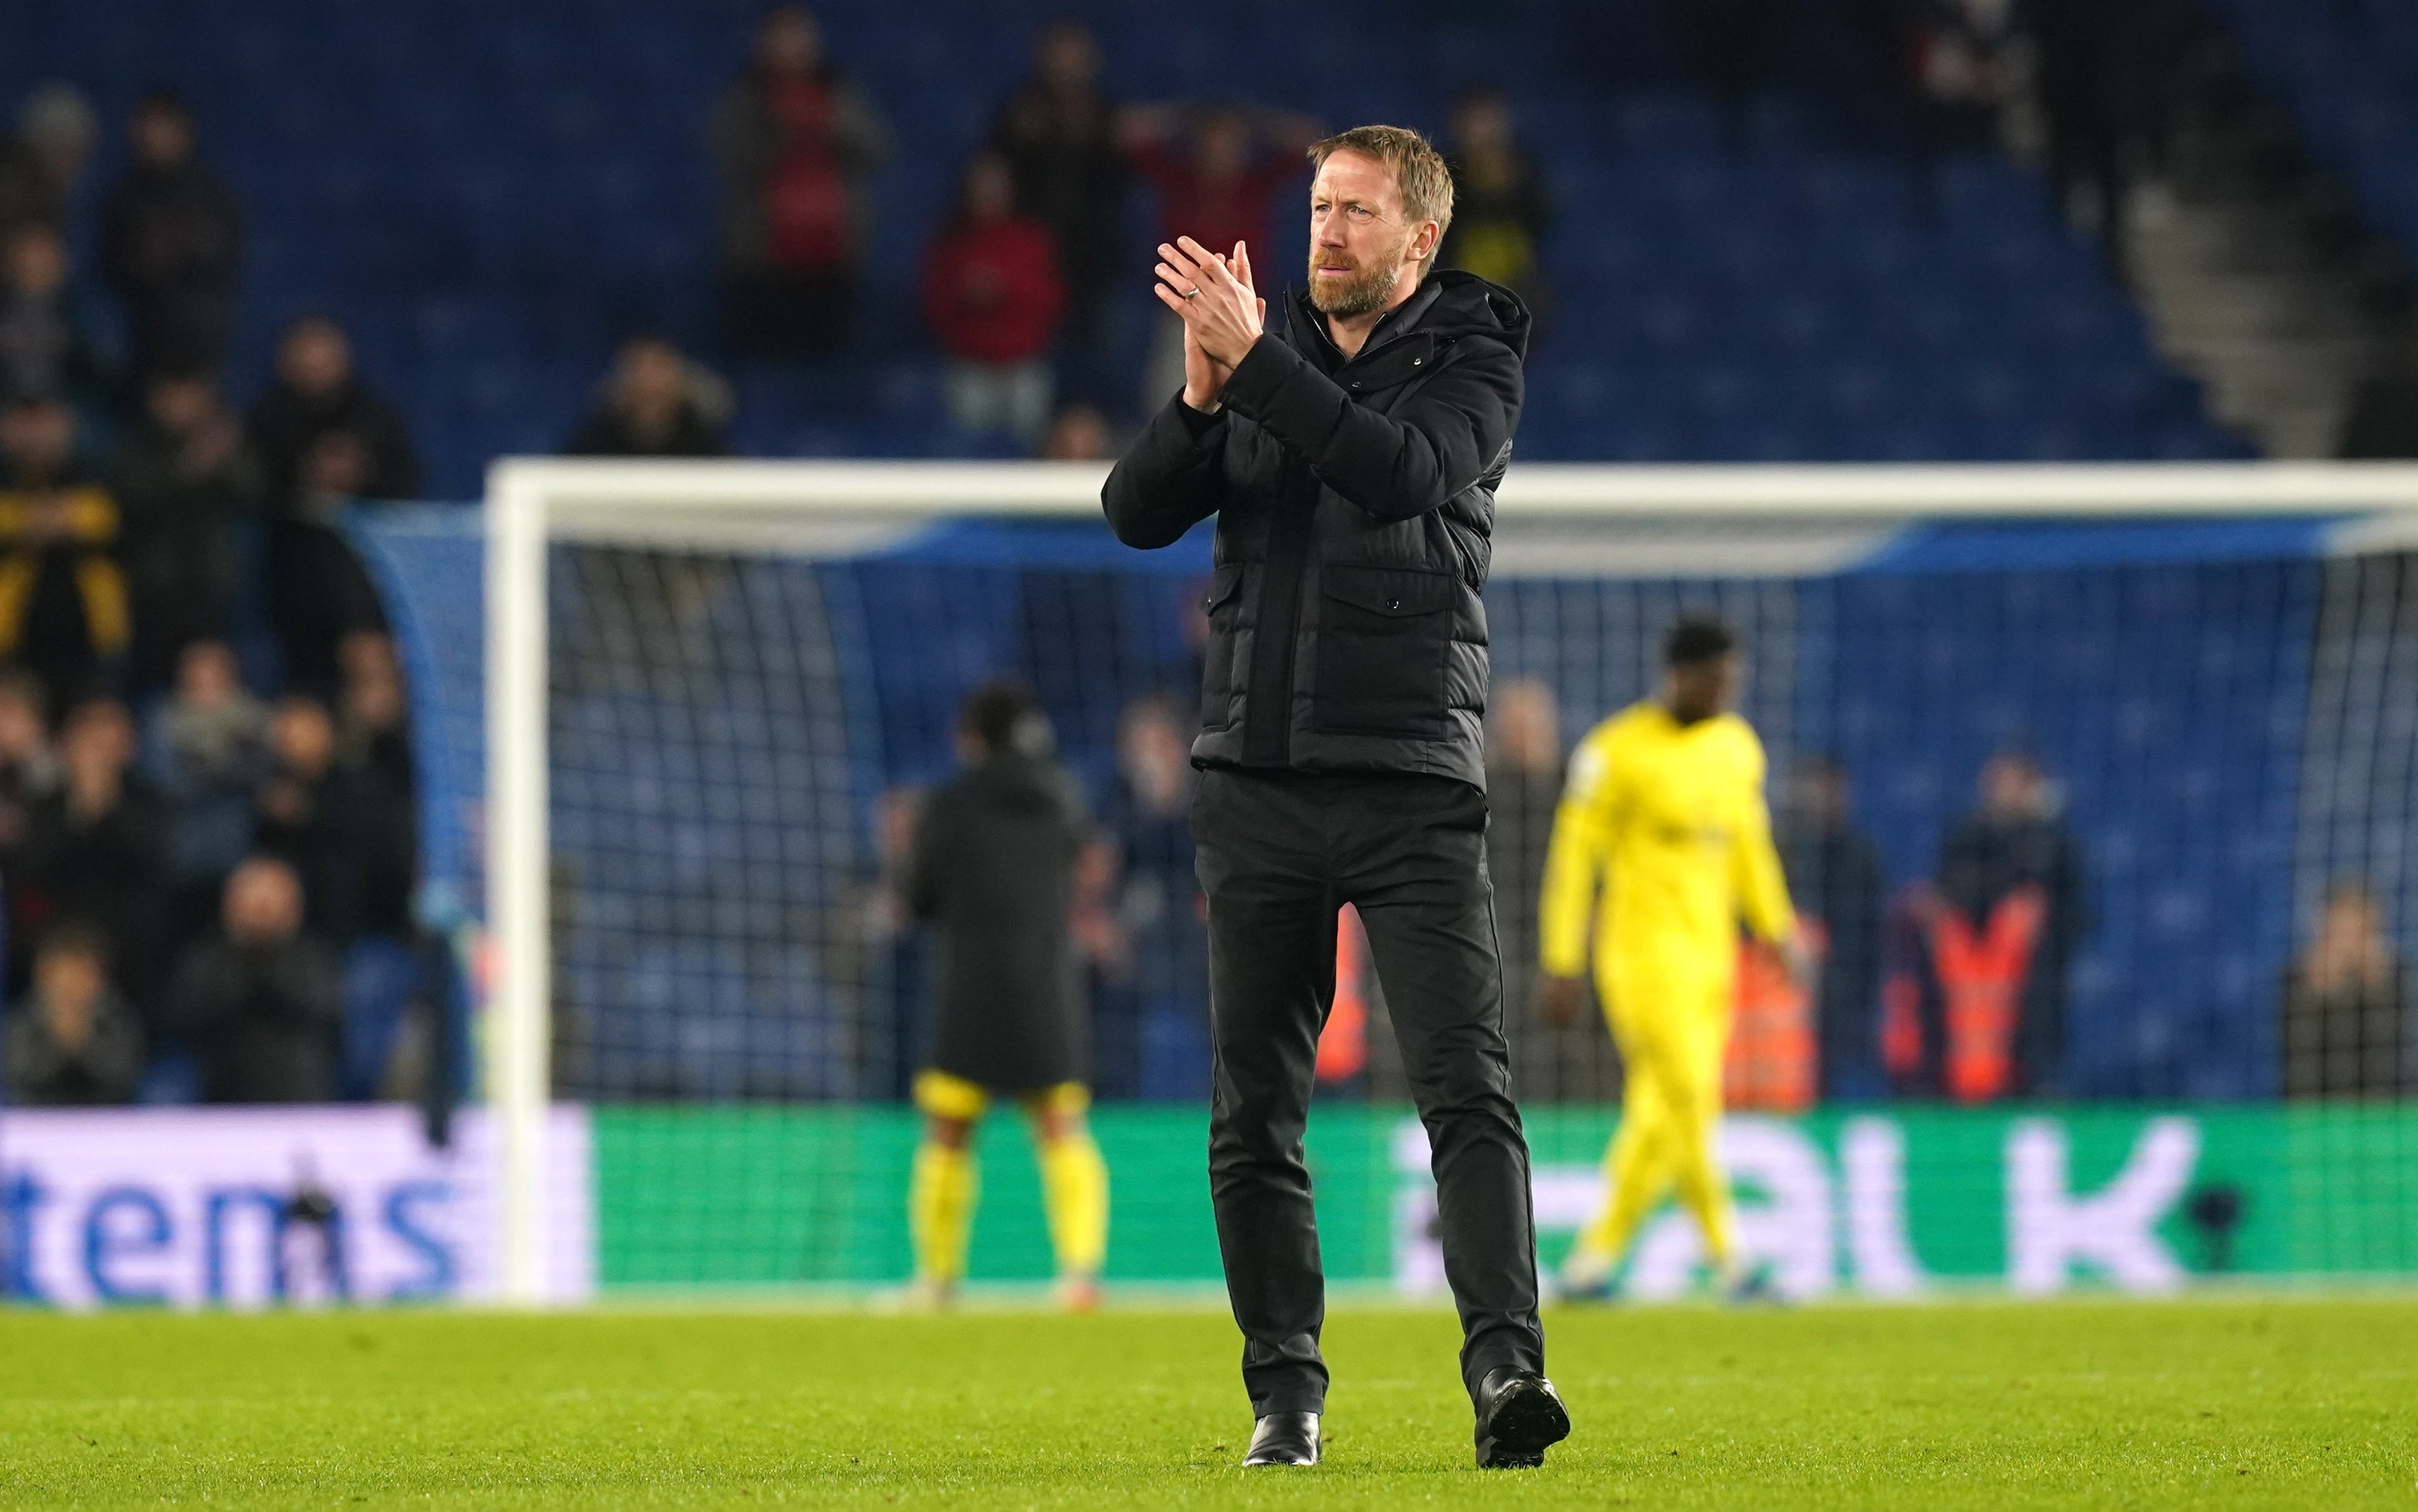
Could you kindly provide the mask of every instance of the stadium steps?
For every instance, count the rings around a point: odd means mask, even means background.
[[[2268,457],[2313,458],[2333,455],[2349,405],[2352,382],[2369,359],[2377,341],[2360,313],[2321,272],[2303,266],[2267,212],[2255,205],[2177,202],[2165,211],[2135,218],[2134,270],[2160,350],[2170,362],[2205,382],[2216,418],[2255,438]]]
[[[2249,92],[2227,49],[2208,49],[2196,59],[2172,146],[2171,182],[2135,195],[2130,229],[2132,273],[2160,352],[2177,367],[2203,380],[2215,417],[2256,439],[2264,454],[2277,459],[2334,456],[2356,384],[2380,354],[2383,338],[2371,294],[2375,270],[2364,264],[2357,237],[2346,237],[2337,196],[2302,167],[2296,132],[2284,114]]]

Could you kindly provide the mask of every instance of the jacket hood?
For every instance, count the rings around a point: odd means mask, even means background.
[[[1370,351],[1399,335],[1416,330],[1443,340],[1479,335],[1500,341],[1524,360],[1533,327],[1532,313],[1517,293],[1462,269],[1441,269],[1430,276],[1413,296],[1372,333]],[[1299,349],[1305,340],[1324,340],[1323,317],[1311,302],[1307,289],[1287,289],[1280,304],[1293,331],[1291,342]]]
[[[1416,327],[1440,336],[1487,335],[1503,342],[1524,360],[1533,328],[1532,314],[1523,299],[1511,290],[1465,270],[1449,268],[1431,273],[1427,283],[1437,291],[1434,302]]]

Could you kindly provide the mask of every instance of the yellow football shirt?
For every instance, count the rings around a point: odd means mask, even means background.
[[[1681,1000],[1726,1006],[1735,981],[1739,920],[1774,944],[1787,938],[1796,926],[1763,793],[1767,757],[1751,725],[1732,713],[1683,726],[1660,703],[1647,700],[1600,724],[1580,745],[1556,815],[1541,904],[1541,961],[1548,973],[1569,976],[1585,970],[1591,938],[1608,1008],[1620,1013],[1625,1000]]]

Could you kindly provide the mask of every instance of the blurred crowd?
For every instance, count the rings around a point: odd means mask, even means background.
[[[370,575],[336,527],[350,499],[412,496],[420,486],[413,449],[395,410],[358,377],[345,332],[326,318],[299,319],[282,336],[273,374],[245,411],[229,403],[220,379],[235,327],[244,224],[233,196],[202,158],[192,119],[173,95],[145,96],[125,124],[129,166],[104,195],[95,258],[113,302],[95,299],[71,278],[65,210],[99,139],[100,124],[72,89],[38,91],[0,161],[0,890],[5,890],[7,1013],[0,1055],[8,1100],[23,1104],[313,1101],[423,1086],[449,1046],[433,1007],[405,1028],[429,956],[413,917],[416,787],[403,671]]]
[[[0,876],[7,881],[7,978],[12,1001],[0,1054],[9,1101],[32,1106],[159,1102],[299,1102],[377,1095],[426,1096],[455,1061],[455,1009],[444,955],[414,921],[415,787],[401,668],[384,634],[360,630],[339,642],[333,698],[325,700],[295,683],[274,700],[254,695],[226,641],[197,637],[181,648],[170,687],[137,706],[112,690],[75,691],[54,720],[52,694],[26,670],[0,674]]]
[[[1169,317],[1156,332],[1140,395],[1120,394],[1111,304],[1137,250],[1125,246],[1128,199],[1138,185],[1153,191],[1159,237],[1188,236],[1221,252],[1239,240],[1265,246],[1285,194],[1306,181],[1305,149],[1324,129],[1311,117],[1241,102],[1156,103],[1117,99],[1102,83],[1102,55],[1086,26],[1069,19],[1048,27],[1035,43],[1031,72],[1002,104],[983,145],[963,164],[954,200],[926,244],[917,287],[923,318],[947,361],[945,401],[958,426],[1007,435],[1043,456],[1078,461],[1106,454],[1110,415],[1155,409],[1180,385],[1180,327]],[[760,22],[752,69],[727,88],[713,123],[723,190],[722,239],[727,315],[740,349],[773,356],[814,356],[845,347],[853,333],[874,206],[868,181],[891,150],[880,110],[825,53],[819,26],[803,7],[776,6]],[[1507,104],[1491,91],[1475,91],[1457,104],[1450,139],[1460,201],[1444,260],[1542,297],[1537,249],[1551,211],[1538,167],[1515,141]]]
[[[1776,841],[1814,966],[1809,981],[1793,980],[1775,952],[1744,939],[1726,1084],[1732,1107],[1791,1113],[1823,1103],[1903,1098],[1977,1104],[2067,1096],[2069,1014],[2079,959],[2099,926],[2087,848],[2065,816],[2062,787],[2035,753],[2018,745],[1995,753],[1977,772],[1972,806],[1948,819],[1928,874],[1891,885],[1879,848],[1857,820],[1852,775],[1833,759],[1808,756],[1782,775],[1773,797]],[[1193,868],[1190,699],[1172,691],[1132,700],[1118,719],[1114,768],[1094,788],[1093,840],[1077,872],[1072,936],[1084,959],[1095,1028],[1098,1093],[1106,1098],[1195,1099],[1209,1093],[1205,908]],[[1495,893],[1515,1080],[1523,1100],[1611,1101],[1619,1095],[1620,1066],[1599,1022],[1555,1029],[1540,1008],[1538,930],[1546,858],[1572,743],[1554,689],[1538,679],[1503,680],[1489,700],[1489,868]],[[2418,1096],[2418,978],[2394,944],[2388,916],[2367,886],[2347,878],[2329,889],[2272,993],[2280,1094],[2293,1100]],[[1410,1095],[1385,1025],[1384,993],[1348,909],[1339,927],[1336,992],[1317,1072],[1335,1090],[1400,1101]],[[922,1014],[923,964],[897,890],[913,841],[922,792],[899,787],[885,797],[876,846],[882,864],[866,922],[893,956],[902,1022]]]

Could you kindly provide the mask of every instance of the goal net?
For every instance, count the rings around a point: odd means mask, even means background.
[[[1535,1010],[1536,898],[1563,761],[1588,727],[1654,690],[1660,637],[1685,613],[1720,615],[1747,648],[1741,710],[1762,735],[1790,881],[1825,950],[1810,992],[1746,957],[1725,1141],[1747,1238],[1798,1294],[1957,1285],[2168,1287],[2200,1275],[2372,1276],[2418,1273],[2418,1014],[2407,955],[2418,942],[2418,468],[1524,468],[1504,491],[1486,599],[1493,662],[1491,847],[1518,1089],[1537,1153],[1539,1228],[1549,1261],[1596,1200],[1620,1072],[1601,1022],[1553,1030]],[[1036,693],[1099,828],[1075,908],[1094,1034],[1094,1123],[1111,1169],[1113,1282],[1199,1286],[1217,1276],[1201,1150],[1209,1062],[1199,919],[1185,828],[1210,530],[1154,554],[1122,548],[1098,519],[1098,467],[515,462],[498,466],[483,514],[390,509],[360,524],[412,661],[425,769],[430,890],[487,927],[482,1057],[499,1127],[507,1294],[538,1293],[548,1233],[543,1111],[550,1100],[586,1110],[600,1285],[865,1288],[907,1275],[906,1175],[919,1131],[904,1096],[924,1047],[926,951],[895,886],[921,793],[950,775],[956,706],[982,680],[1012,677]],[[1439,1285],[1421,1137],[1348,918],[1309,1151],[1331,1275],[1415,1291]],[[1050,1268],[1036,1175],[1014,1118],[987,1123],[973,1276],[1031,1282]],[[1630,1281],[1643,1295],[1681,1291],[1699,1258],[1685,1222],[1649,1228]]]

